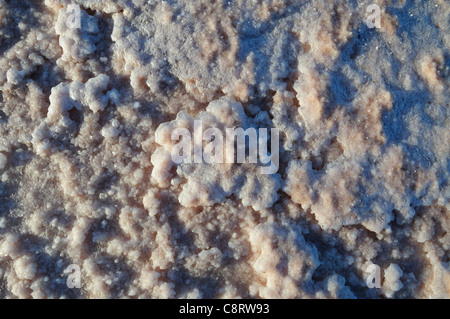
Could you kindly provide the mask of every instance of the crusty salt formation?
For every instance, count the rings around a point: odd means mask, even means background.
[[[183,186],[179,198],[180,204],[187,207],[211,206],[222,202],[232,194],[242,201],[242,205],[251,207],[257,211],[271,207],[278,198],[277,192],[281,184],[279,174],[275,172],[269,175],[260,172],[260,167],[254,163],[235,163],[239,165],[231,165],[231,163],[226,163],[223,155],[219,163],[196,163],[192,160],[187,163],[181,163],[177,170],[177,175],[187,181]],[[151,159],[153,166],[152,177],[159,187],[169,187],[169,181],[175,181],[170,172],[174,164],[171,153],[175,143],[172,139],[172,132],[177,128],[185,128],[194,131],[195,120],[182,110],[174,121],[160,125],[155,133],[155,141],[164,146],[157,149],[153,154]],[[259,112],[259,118],[253,119],[248,119],[241,104],[231,98],[224,98],[211,102],[206,108],[206,112],[200,112],[197,117],[204,127],[223,129],[238,127],[246,130],[250,127],[261,125],[258,121],[269,125],[269,115],[265,112]],[[197,142],[194,147],[199,146]]]
[[[443,0],[298,1],[290,0],[248,1],[244,0],[218,1],[76,0],[0,1],[0,298],[450,298],[449,251],[450,247],[449,182],[450,127],[449,118],[449,3]],[[260,174],[261,163],[173,163],[171,131],[178,126],[191,130],[194,120],[202,120],[205,127],[277,128],[280,132],[279,167],[275,174]],[[67,285],[69,264],[79,266],[80,288]],[[380,28],[368,25],[369,4],[379,5]],[[370,284],[369,279],[379,275],[379,287]]]

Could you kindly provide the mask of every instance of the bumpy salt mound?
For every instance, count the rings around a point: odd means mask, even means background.
[[[78,0],[0,1],[0,297],[17,298],[83,297],[212,298],[220,297],[307,298],[450,297],[449,141],[449,3],[443,0],[417,1],[302,1],[280,0],[258,1],[210,1]],[[202,120],[205,127],[277,128],[280,132],[279,167],[275,174],[261,174],[262,163],[172,163],[172,129],[181,126],[191,132],[194,120]],[[79,265],[81,288],[68,288],[66,268],[72,264]],[[380,267],[380,288],[367,287],[367,267],[374,264]],[[367,7],[374,2],[380,9],[380,28],[369,28]]]
[[[277,192],[281,183],[279,174],[274,170],[273,174],[261,173],[261,165],[239,163],[235,165],[225,162],[227,156],[223,155],[219,163],[214,162],[208,165],[203,159],[201,163],[195,163],[194,155],[187,163],[180,163],[176,173],[186,181],[178,198],[181,205],[188,207],[209,206],[223,202],[225,198],[233,194],[242,201],[243,206],[249,206],[258,211],[272,206],[278,198]],[[260,118],[255,120],[247,118],[241,104],[230,98],[224,98],[212,102],[207,106],[206,111],[198,114],[196,120],[201,121],[203,127],[201,133],[209,128],[218,128],[222,134],[224,148],[223,153],[227,153],[226,144],[226,128],[240,128],[244,130],[260,125],[264,126],[270,125],[267,113],[260,113]],[[194,119],[182,110],[174,121],[161,124],[155,132],[155,141],[163,147],[157,149],[152,156],[151,160],[153,165],[152,177],[160,187],[167,187],[170,180],[174,181],[173,177],[169,172],[174,164],[172,157],[172,150],[178,141],[172,141],[172,132],[177,128],[184,128],[189,130],[191,137],[195,139]],[[204,145],[193,142],[192,148]],[[208,149],[204,148],[202,154]]]

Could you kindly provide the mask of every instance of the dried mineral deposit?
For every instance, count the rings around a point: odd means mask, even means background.
[[[450,298],[449,252],[450,248],[449,180],[450,130],[449,108],[450,42],[450,2],[443,0],[363,0],[359,1],[239,0],[76,0],[0,1],[0,298]],[[261,163],[174,163],[171,159],[171,130],[178,126],[191,130],[195,119],[213,127],[274,128],[279,129],[279,168],[275,174],[260,174]],[[69,288],[67,268],[79,269],[81,287]],[[368,6],[375,4],[379,9],[379,28],[368,23]],[[379,287],[370,288],[368,269],[379,269]]]

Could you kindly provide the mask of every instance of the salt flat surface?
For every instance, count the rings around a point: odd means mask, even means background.
[[[450,125],[449,121],[450,3],[443,0],[300,1],[122,0],[0,1],[0,298],[238,298],[450,298],[449,250],[450,246],[449,183]],[[180,125],[190,130],[195,119],[216,127],[277,128],[280,132],[280,163],[276,174],[260,174],[260,164],[172,164],[170,129]],[[70,264],[79,266],[81,288],[68,288],[65,270]],[[367,9],[372,3],[380,7],[380,27],[369,27]],[[381,287],[369,288],[366,281],[372,264],[379,266]]]

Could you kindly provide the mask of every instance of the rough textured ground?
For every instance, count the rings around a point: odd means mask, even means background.
[[[243,297],[248,298],[405,298],[450,298],[449,250],[450,246],[449,184],[450,162],[449,84],[450,48],[449,2],[444,0],[374,1],[206,0],[145,0],[0,1],[0,298],[92,298],[96,297],[195,298]],[[173,166],[167,162],[168,136],[155,133],[183,118],[207,118],[220,126],[240,124],[280,128],[280,167],[277,174],[260,176],[251,164]],[[72,263],[80,266],[82,288],[67,288],[65,269]],[[381,29],[367,27],[366,7],[373,2],[381,7]],[[368,289],[366,268],[373,263],[380,266],[382,288]],[[80,29],[67,28],[69,2],[82,7]]]

